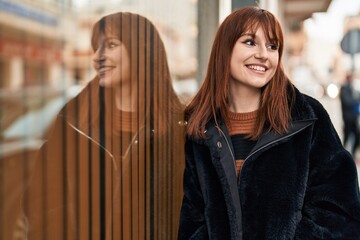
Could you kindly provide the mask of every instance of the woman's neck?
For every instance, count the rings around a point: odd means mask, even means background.
[[[261,90],[262,89],[254,88],[242,85],[237,85],[235,84],[230,86],[230,98],[229,109],[231,112],[238,113],[252,112],[258,109],[260,104]]]
[[[130,85],[122,85],[121,87],[117,87],[114,92],[116,108],[121,111],[134,112],[136,111],[137,101],[138,103],[137,95],[134,90],[135,88],[130,89]]]

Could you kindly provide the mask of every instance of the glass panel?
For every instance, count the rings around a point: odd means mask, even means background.
[[[176,239],[182,196],[182,182],[184,166],[184,127],[183,106],[196,89],[196,1],[190,1],[88,1],[10,1],[0,0],[0,133],[0,239]]]

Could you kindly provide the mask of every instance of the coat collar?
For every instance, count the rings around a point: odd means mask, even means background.
[[[292,122],[290,122],[288,132],[280,134],[271,131],[263,133],[258,140],[257,143],[251,151],[249,155],[251,155],[261,149],[275,141],[278,141],[289,138],[294,135],[306,128],[314,123],[317,119],[313,110],[309,103],[305,99],[304,95],[302,94],[295,88],[295,102],[293,106],[292,113]],[[220,116],[218,114],[218,123],[217,125],[213,119],[206,125],[206,129],[207,141],[217,144],[219,138],[224,136],[227,144],[231,146],[227,147],[234,153],[234,149],[233,149],[227,129]]]
[[[272,132],[267,132],[261,135],[261,136],[254,147],[250,152],[247,158],[248,158],[257,152],[269,146],[273,143],[280,141],[285,140],[291,137],[300,132],[311,125],[316,121],[316,118],[312,118],[314,119],[297,120],[290,123],[289,127],[288,132],[281,134],[277,134],[271,131]]]

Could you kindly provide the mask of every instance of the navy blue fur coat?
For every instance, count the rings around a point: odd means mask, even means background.
[[[184,177],[184,194],[181,212],[179,239],[231,239],[235,240],[262,239],[360,239],[360,198],[356,166],[351,156],[343,147],[326,111],[318,101],[297,91],[292,114],[292,120],[288,133],[280,135],[271,132],[263,134],[245,161],[239,179],[236,178],[232,145],[226,127],[220,122],[218,127],[211,120],[206,127],[207,139],[195,139],[188,137],[185,145],[186,155],[186,165]]]

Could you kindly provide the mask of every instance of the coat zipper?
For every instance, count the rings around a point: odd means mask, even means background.
[[[267,144],[266,144],[261,147],[257,149],[245,158],[243,165],[244,168],[246,162],[251,156],[265,148],[275,143],[283,140],[293,136],[298,133],[300,132],[309,126],[309,125],[306,126],[290,134],[280,138],[272,141]],[[237,180],[238,184],[240,184],[240,180],[241,172],[240,172]]]
[[[82,135],[95,144],[100,148],[106,152],[111,158],[114,166],[116,171],[117,169],[117,165],[114,158],[113,154],[98,142],[92,138],[76,127],[72,124],[67,121],[65,122],[77,132]]]
[[[309,126],[309,125],[306,126],[290,134],[275,140],[268,143],[261,147],[257,149],[245,158],[244,162],[243,167],[245,166],[247,160],[253,155],[263,149],[277,142],[281,141],[294,135],[300,132]],[[220,127],[218,127],[219,130],[222,134],[229,149],[230,153],[232,157],[235,173],[236,176],[236,167],[235,158],[230,146],[228,139],[226,138],[224,133]],[[241,172],[240,172],[237,180],[237,181],[239,185],[240,181]]]

